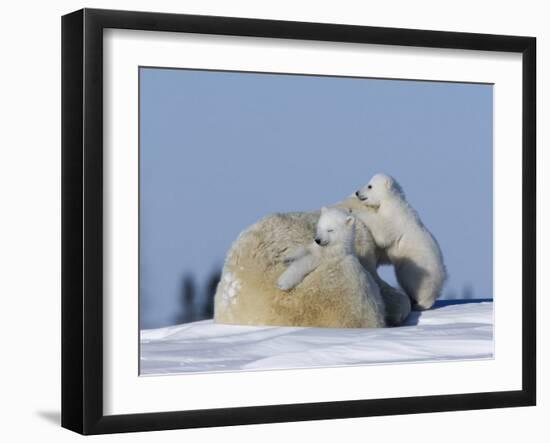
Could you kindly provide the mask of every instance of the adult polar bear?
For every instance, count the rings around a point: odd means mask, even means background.
[[[446,275],[441,253],[436,241],[424,227],[413,209],[407,204],[400,186],[389,176],[377,174],[364,188],[334,206],[347,209],[357,216],[355,246],[358,259],[379,285],[382,297],[386,306],[386,322],[390,325],[399,325],[411,311],[410,297],[419,309],[429,308],[438,296]],[[276,287],[278,278],[286,269],[283,257],[295,248],[311,242],[319,216],[319,211],[268,215],[243,231],[227,253],[221,282],[218,286],[215,298],[215,320],[222,323],[262,324],[266,309],[266,303],[283,302],[288,294]],[[398,280],[408,295],[384,282],[378,275],[377,267],[382,264],[394,264]],[[307,280],[292,293],[307,288]],[[371,223],[376,232],[376,243],[370,228]],[[298,310],[295,314],[300,317],[302,311]],[[220,302],[230,299],[231,303]],[[316,309],[314,305],[306,309]]]
[[[355,228],[356,218],[344,210],[337,208],[322,208],[316,228],[315,243],[311,234],[311,217],[306,217],[302,214],[284,214],[267,217],[242,233],[237,241],[238,247],[229,253],[230,259],[225,268],[215,299],[215,321],[227,323],[298,326],[335,327],[385,327],[385,305],[381,298],[379,286],[361,264],[355,254]],[[284,287],[285,292],[276,289],[275,283],[280,275],[279,284]],[[308,245],[295,246],[305,238],[309,237]]]
[[[412,299],[417,310],[430,309],[435,300],[439,296],[447,274],[440,248],[436,240],[423,224],[415,210],[406,201],[405,195],[401,187],[394,178],[384,174],[377,174],[362,188],[355,193],[355,198],[348,198],[347,204],[353,211],[368,227],[374,238],[377,248],[384,253],[379,254],[379,264],[392,264],[399,284]]]

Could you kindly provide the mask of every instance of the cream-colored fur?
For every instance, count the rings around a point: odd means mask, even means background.
[[[353,196],[345,200],[342,204],[352,209],[356,216],[365,223],[372,234],[378,251],[378,264],[393,264],[398,282],[408,295],[414,300],[416,309],[429,309],[440,294],[447,275],[440,248],[436,240],[421,221],[417,213],[408,203],[401,187],[392,177],[382,174],[377,174]]]
[[[363,267],[355,255],[353,244],[361,250],[373,248],[366,236],[364,226],[356,230],[355,219],[337,209],[327,209],[320,218],[318,213],[301,213],[279,214],[267,216],[241,233],[227,255],[221,281],[215,297],[215,320],[219,323],[330,327],[384,327],[384,306],[377,283]],[[293,284],[284,291],[277,287],[278,279],[294,268],[299,278],[293,278]],[[318,222],[325,238],[330,238],[326,245],[320,246],[312,243]],[[328,233],[328,228],[323,231],[322,225],[330,222],[335,233]]]

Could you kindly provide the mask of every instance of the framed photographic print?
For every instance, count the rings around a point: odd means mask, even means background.
[[[62,282],[62,426],[84,434],[92,434],[535,405],[536,398],[536,222],[535,83],[536,39],[523,37],[220,17],[83,9],[62,19]]]

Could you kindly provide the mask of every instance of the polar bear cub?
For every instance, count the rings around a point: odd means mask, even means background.
[[[305,277],[319,266],[323,257],[345,257],[349,255],[355,255],[354,249],[355,235],[355,219],[347,214],[343,211],[335,208],[328,209],[324,206],[321,210],[321,215],[318,222],[314,242],[306,246],[300,246],[293,250],[284,257],[283,261],[290,264],[286,271],[282,274],[278,280],[277,285],[281,290],[287,291],[293,288],[301,282]]]
[[[385,309],[379,288],[371,275],[361,265],[355,253],[355,218],[343,209],[323,207],[317,226],[314,242],[306,246],[299,246],[284,257],[283,261],[290,264],[277,281],[278,288],[284,291],[289,291],[298,285],[311,273],[315,271],[322,273],[332,281],[327,286],[341,287],[341,294],[334,294],[338,297],[345,297],[344,293],[351,291],[355,293],[350,297],[357,300],[355,309],[350,310],[349,316],[355,310],[364,311],[361,315],[363,327],[381,327],[385,325],[384,319]],[[319,305],[322,301],[323,287],[319,286]]]
[[[441,251],[437,241],[424,225],[416,212],[407,202],[403,190],[393,177],[383,174],[377,174],[363,187],[354,194],[361,203],[363,210],[354,211],[355,215],[369,227],[377,247],[384,251],[380,264],[393,264],[397,279],[400,285],[413,301],[417,310],[427,309],[431,307],[440,293],[447,275]]]

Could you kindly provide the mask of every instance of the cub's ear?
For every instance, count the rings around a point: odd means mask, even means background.
[[[347,216],[346,219],[346,225],[350,226],[354,224],[355,218],[352,216]]]
[[[321,209],[322,214],[323,213],[327,211],[329,209],[325,206],[324,205]]]
[[[394,185],[394,179],[392,177],[388,176],[386,176],[385,179],[385,185],[387,189],[391,189]]]

